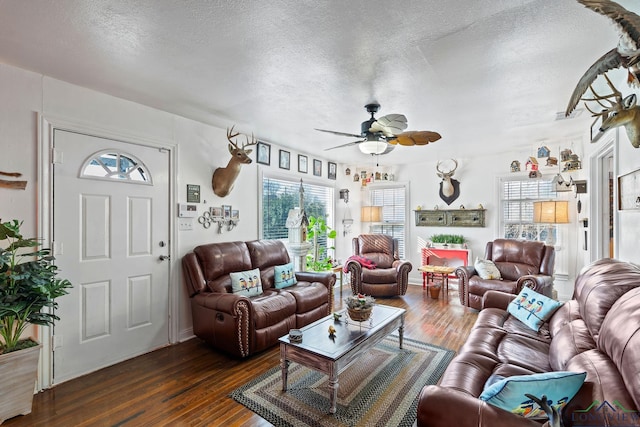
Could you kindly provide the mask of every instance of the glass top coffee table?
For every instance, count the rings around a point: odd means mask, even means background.
[[[287,391],[288,366],[292,361],[323,373],[329,376],[330,400],[330,413],[335,413],[338,387],[338,375],[353,361],[362,353],[368,350],[392,332],[398,329],[399,341],[399,347],[402,348],[405,310],[398,308],[380,305],[375,305],[369,320],[358,322],[350,319],[346,311],[339,312],[342,316],[339,321],[335,321],[333,314],[321,319],[301,329],[303,338],[301,343],[290,342],[289,335],[279,338],[282,375],[282,390]],[[336,330],[334,338],[329,336],[329,326],[333,326]]]

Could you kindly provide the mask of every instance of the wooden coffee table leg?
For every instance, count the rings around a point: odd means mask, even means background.
[[[403,341],[404,323],[404,314],[403,316],[402,314],[401,323],[398,329],[399,343],[399,348],[402,349],[403,347]]]
[[[337,410],[337,396],[339,384],[338,381],[338,376],[337,372],[334,367],[330,376],[329,383],[330,395],[331,393],[330,400],[331,405],[330,410],[330,414],[335,414]]]
[[[282,386],[282,390],[285,391],[287,390],[288,376],[288,367],[290,363],[286,358],[286,345],[282,344],[281,345],[280,349],[281,355],[281,361],[280,359],[281,365]]]

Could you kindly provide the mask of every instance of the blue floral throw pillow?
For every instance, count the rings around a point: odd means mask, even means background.
[[[258,268],[252,270],[240,272],[230,273],[229,275],[231,279],[232,289],[232,293],[249,297],[262,294],[263,292],[260,276],[260,272]]]
[[[297,281],[294,270],[294,263],[290,263],[274,267],[274,280],[275,288],[280,289],[295,285]]]
[[[552,372],[507,377],[492,384],[487,384],[479,398],[487,403],[500,408],[527,418],[541,418],[546,417],[546,413],[532,400],[525,396],[525,392],[540,399],[544,394],[550,406],[554,407],[559,411],[572,399],[579,390],[584,382],[586,376],[585,372],[556,371]]]
[[[560,308],[563,304],[550,298],[540,294],[525,286],[516,297],[508,306],[507,310],[508,312],[533,330],[538,331],[543,323],[547,321],[553,314],[556,310]]]

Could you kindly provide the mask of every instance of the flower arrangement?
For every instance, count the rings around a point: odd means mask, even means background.
[[[347,310],[351,319],[357,321],[364,321],[368,319],[371,315],[372,310],[375,303],[375,299],[371,296],[367,296],[362,294],[358,294],[347,297],[345,301],[347,305]]]
[[[362,294],[358,294],[347,297],[345,301],[349,309],[356,310],[365,310],[373,307],[375,303],[375,299],[371,296],[367,296]]]

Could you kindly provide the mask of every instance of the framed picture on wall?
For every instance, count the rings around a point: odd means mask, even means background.
[[[256,161],[261,164],[270,165],[271,149],[271,145],[263,142],[258,142],[257,147]]]
[[[232,209],[231,212],[231,220],[238,221],[239,219],[239,210],[235,209]]]
[[[279,166],[280,168],[289,170],[290,168],[290,152],[288,151],[283,150],[279,150]]]
[[[314,159],[313,162],[313,175],[316,176],[322,176],[322,161],[317,159]]]
[[[328,162],[328,178],[334,180],[336,180],[337,172],[337,167],[336,163],[330,162]]]
[[[298,155],[298,171],[302,173],[308,173],[308,160],[307,156],[303,155]]]
[[[223,218],[226,220],[231,219],[232,212],[232,208],[231,205],[222,205],[223,214]]]
[[[222,207],[218,206],[214,207],[210,207],[210,213],[211,217],[216,218],[223,218],[223,211]]]

